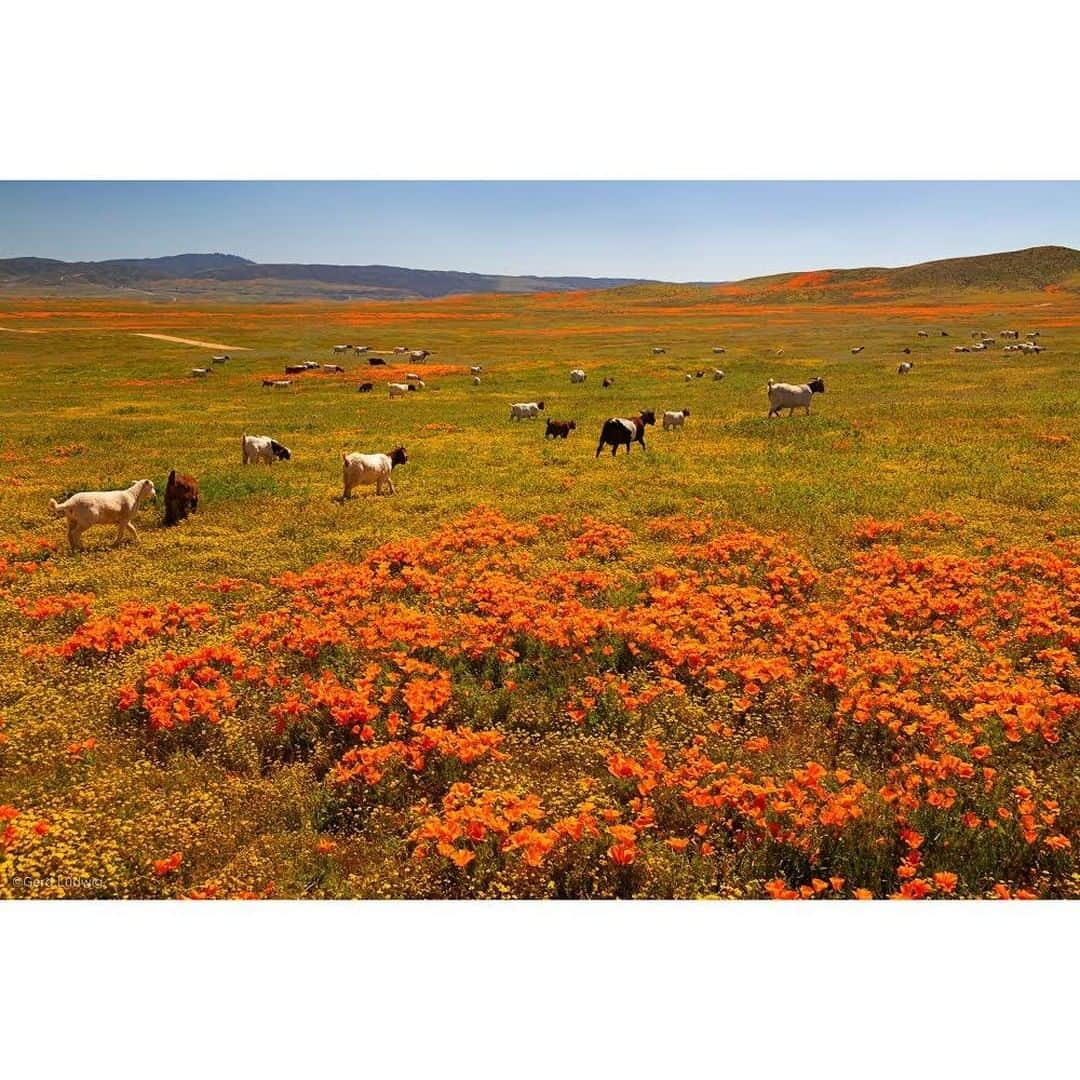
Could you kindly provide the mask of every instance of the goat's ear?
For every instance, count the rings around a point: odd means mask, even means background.
[[[171,485],[175,483],[176,474],[174,469],[172,469],[168,477],[167,484]]]

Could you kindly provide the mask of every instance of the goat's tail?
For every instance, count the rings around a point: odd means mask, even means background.
[[[49,503],[50,511],[55,514],[62,513],[62,505],[57,503],[56,499],[50,498]]]

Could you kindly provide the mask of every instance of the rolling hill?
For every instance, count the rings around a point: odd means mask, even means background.
[[[516,276],[416,269],[379,265],[261,264],[232,254],[180,254],[159,258],[72,262],[28,257],[0,260],[0,291],[14,294],[96,296],[120,293],[156,296],[167,301],[177,297],[225,300],[374,299],[436,298],[449,295],[480,293],[520,293],[606,289],[642,279],[615,278]]]

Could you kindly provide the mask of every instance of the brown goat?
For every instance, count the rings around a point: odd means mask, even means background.
[[[197,510],[199,494],[198,481],[190,475],[179,474],[173,469],[169,474],[164,497],[165,525],[175,525]]]

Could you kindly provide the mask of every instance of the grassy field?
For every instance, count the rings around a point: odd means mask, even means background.
[[[1076,896],[1080,888],[1072,847],[1080,841],[1077,418],[1080,407],[1080,295],[1072,291],[795,297],[740,296],[735,288],[652,287],[589,293],[370,304],[205,307],[49,299],[0,301],[0,542],[0,896]],[[112,529],[91,530],[83,555],[70,555],[47,500],[151,477],[161,493],[171,467],[199,478],[200,512],[175,529],[162,526],[160,504],[139,513],[140,543],[114,550]],[[308,373],[282,391],[260,385],[290,362],[331,361],[334,342],[430,348],[430,360],[375,369],[350,354],[345,375]],[[384,451],[407,446],[395,497],[340,500],[342,451]],[[687,407],[684,431],[647,430],[648,451],[593,458],[605,417]],[[809,416],[767,420],[766,379],[801,382],[818,374],[828,386]],[[1040,330],[1043,354],[953,353],[974,330]],[[509,402],[537,399],[579,428],[567,441],[544,441],[543,420],[510,422]],[[241,434],[268,434],[292,448],[293,460],[267,468],[241,465]],[[216,351],[138,336],[149,332],[230,345],[231,360],[204,381],[188,376]],[[382,382],[422,371],[427,390],[390,401]],[[586,368],[587,384],[570,385],[569,369]],[[482,385],[471,386],[469,365],[484,365]]]

